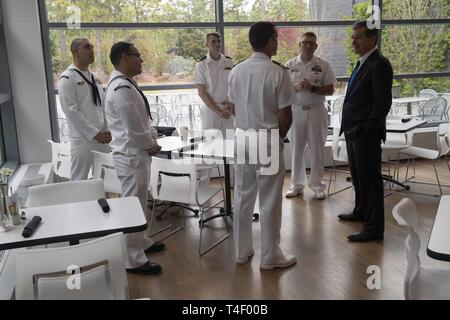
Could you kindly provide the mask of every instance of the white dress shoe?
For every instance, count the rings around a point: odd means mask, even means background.
[[[303,189],[295,188],[291,187],[285,194],[286,198],[293,198],[302,194],[303,194]]]
[[[316,191],[315,194],[315,198],[318,199],[325,199],[326,197],[326,195],[324,191]]]
[[[237,264],[243,264],[247,263],[254,254],[254,250],[252,249],[249,254],[246,258],[237,258],[236,261]]]
[[[295,256],[288,254],[277,260],[269,263],[261,263],[260,268],[260,269],[269,270],[276,268],[282,268],[289,267],[293,265],[297,262]]]

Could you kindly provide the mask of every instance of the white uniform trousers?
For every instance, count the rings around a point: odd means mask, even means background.
[[[113,155],[116,172],[121,182],[121,189],[122,197],[130,196],[134,196],[138,197],[147,220],[148,222],[147,203],[149,176],[149,168],[150,158],[147,153],[143,152],[135,156],[128,156],[117,154]],[[125,256],[125,262],[126,268],[136,268],[145,264],[148,260],[144,251],[150,247],[153,243],[151,239],[145,236],[145,231],[140,232],[124,234],[124,250],[127,254]]]
[[[91,151],[97,151],[106,153],[110,152],[109,144],[100,144],[94,139],[90,141],[86,139],[82,138],[78,138],[75,140],[71,140],[71,181],[82,180],[88,179],[89,172],[93,164],[93,155]]]
[[[323,105],[315,106],[308,110],[303,110],[301,106],[293,106],[292,110],[293,116],[291,131],[292,159],[291,170],[291,187],[299,189],[304,189],[307,182],[305,164],[305,157],[306,145],[308,145],[311,158],[311,166],[309,183],[309,187],[316,192],[325,190],[325,184],[322,183],[324,168],[324,153],[327,134],[327,128],[328,124],[327,117],[327,110]]]
[[[233,227],[236,257],[238,259],[246,259],[250,254],[253,249],[252,224],[252,220],[255,207],[255,203],[259,190],[259,205],[261,229],[261,264],[270,263],[278,260],[282,253],[279,246],[280,242],[281,215],[282,213],[282,190],[285,172],[283,151],[280,147],[279,158],[279,171],[274,175],[264,175],[260,173],[261,165],[255,164],[234,164],[235,174],[234,178],[235,182],[233,216]]]

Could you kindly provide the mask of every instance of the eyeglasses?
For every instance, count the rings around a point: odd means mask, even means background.
[[[316,44],[315,42],[309,41],[303,41],[298,44],[303,47],[310,46],[315,46]]]

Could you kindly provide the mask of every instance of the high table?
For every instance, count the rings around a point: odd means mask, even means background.
[[[234,139],[224,139],[217,138],[200,142],[190,147],[185,148],[177,153],[178,156],[212,159],[217,159],[222,161],[224,165],[225,191],[225,213],[213,216],[206,219],[203,221],[206,222],[220,216],[227,216],[232,218],[231,189],[230,166],[234,161]],[[259,219],[259,213],[254,213],[253,217],[255,221]]]
[[[450,261],[450,234],[449,230],[450,222],[450,195],[446,195],[441,197],[438,209],[432,229],[430,237],[428,244],[427,251],[428,256],[435,259],[445,261]]]
[[[211,140],[200,142],[196,144],[194,148],[188,148],[177,153],[181,157],[193,157],[211,159],[217,159],[223,161],[224,166],[225,188],[225,214],[230,217],[232,217],[231,192],[230,165],[234,160],[234,139],[211,139]],[[218,216],[206,218],[204,222],[208,221]]]

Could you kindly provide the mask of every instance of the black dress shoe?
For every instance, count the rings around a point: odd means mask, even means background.
[[[339,214],[338,216],[339,220],[346,221],[363,221],[363,219],[362,215],[358,215],[351,213],[347,214]]]
[[[166,247],[166,245],[162,242],[155,242],[154,244],[147,249],[146,248],[145,253],[150,253],[163,251]]]
[[[160,273],[162,269],[160,265],[156,263],[152,263],[148,261],[143,265],[141,267],[129,269],[126,269],[126,271],[130,273],[143,274],[155,274]]]
[[[350,235],[347,237],[349,241],[356,242],[364,242],[375,241],[379,241],[384,239],[383,235],[381,235],[370,233],[366,231],[362,231],[362,232],[356,234]]]

